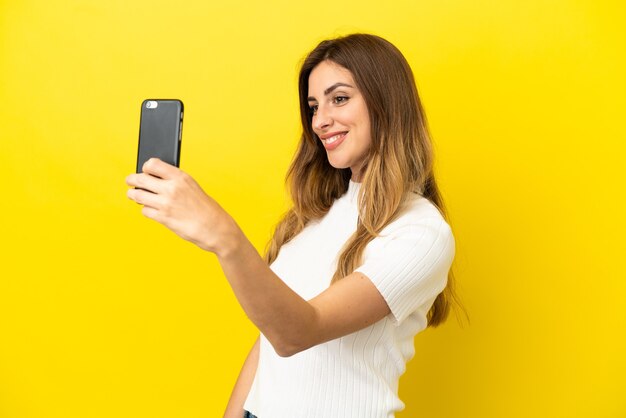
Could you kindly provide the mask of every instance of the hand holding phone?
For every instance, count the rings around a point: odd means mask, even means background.
[[[203,249],[220,255],[223,250],[229,250],[233,238],[238,239],[240,230],[235,221],[230,216],[214,199],[210,197],[192,177],[180,169],[153,157],[145,165],[143,173],[134,173],[126,177],[126,184],[132,188],[127,191],[128,198],[143,206],[142,211],[143,215],[162,224],[182,238],[195,244]]]

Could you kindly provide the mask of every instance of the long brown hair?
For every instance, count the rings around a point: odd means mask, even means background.
[[[305,58],[299,74],[299,94],[301,119],[303,130],[298,148],[285,179],[294,204],[278,224],[264,257],[269,264],[276,259],[281,247],[301,231],[310,221],[321,218],[327,213],[334,201],[347,191],[351,172],[349,168],[337,169],[330,165],[325,149],[314,133],[308,101],[308,82],[311,71],[322,61],[328,60],[349,70],[367,105],[371,126],[372,141],[358,197],[359,217],[356,230],[343,247],[331,284],[351,273],[360,265],[365,246],[398,216],[403,205],[412,193],[418,193],[432,202],[447,220],[442,199],[433,174],[433,151],[424,113],[409,64],[398,49],[387,41],[377,36],[366,34],[354,34],[343,37],[323,41]],[[427,316],[429,326],[437,326],[447,319],[451,304],[458,301],[454,291],[454,277],[450,269],[446,288],[437,297]]]

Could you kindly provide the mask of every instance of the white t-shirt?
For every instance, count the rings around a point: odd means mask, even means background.
[[[310,348],[287,358],[278,356],[266,338],[261,333],[259,361],[255,378],[243,408],[260,418],[390,418],[405,405],[398,397],[398,381],[414,352],[413,337],[427,326],[426,316],[436,297],[444,289],[455,250],[454,239],[450,228],[434,205],[417,194],[405,207],[399,218],[384,228],[380,235],[369,243],[364,252],[363,263],[356,271],[362,272],[373,282],[390,307],[391,313],[373,325],[351,334]],[[358,214],[357,201],[360,184],[350,181],[348,192],[335,201],[328,213],[321,219],[310,223],[295,237],[282,247],[271,268],[286,284],[306,300],[310,300],[328,288],[337,265],[337,259],[344,244],[356,230]]]

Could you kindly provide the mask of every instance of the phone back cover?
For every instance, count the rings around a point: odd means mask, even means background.
[[[140,124],[138,157],[136,171],[138,173],[142,172],[143,164],[152,157],[156,157],[172,165],[179,166],[182,132],[183,103],[179,100],[148,99],[142,103]],[[156,108],[148,108],[148,102],[157,102]]]

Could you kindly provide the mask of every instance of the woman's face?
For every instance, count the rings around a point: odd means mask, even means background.
[[[326,60],[314,67],[310,74],[308,84],[308,103],[312,113],[312,128],[326,149],[329,162],[334,168],[351,168],[353,181],[361,181],[363,167],[371,145],[370,120],[365,100],[357,88],[350,71],[331,61]]]

